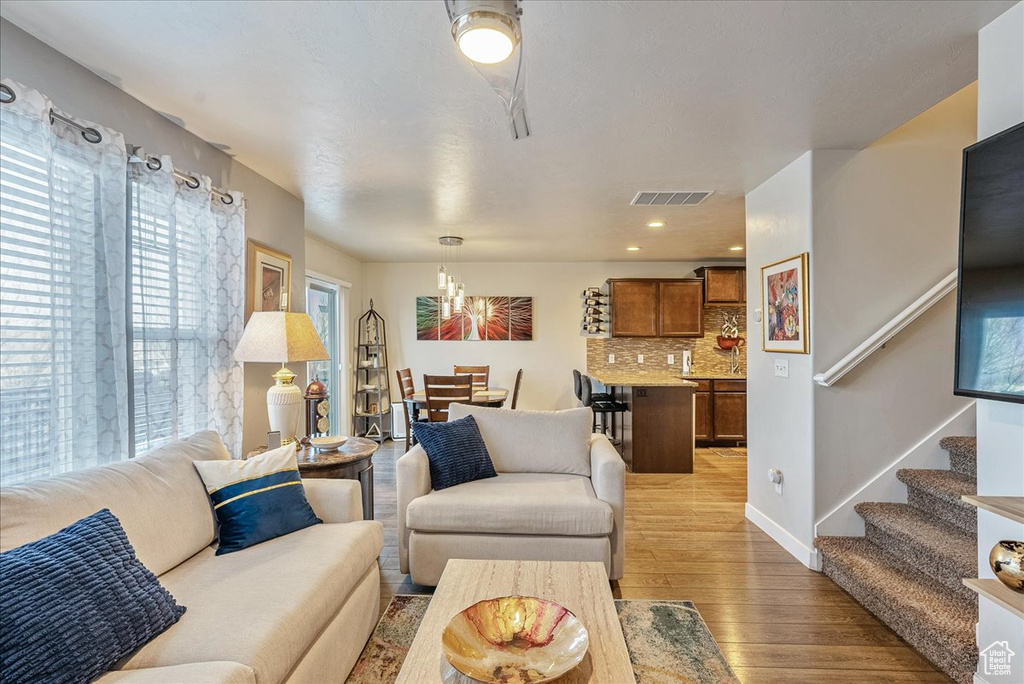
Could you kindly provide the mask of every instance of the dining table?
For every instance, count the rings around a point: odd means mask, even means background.
[[[509,390],[505,388],[494,387],[483,389],[478,389],[474,391],[471,404],[475,405],[496,408],[501,408],[508,398]],[[416,391],[411,398],[405,400],[409,408],[410,416],[416,416],[421,409],[426,410],[426,395],[425,391]]]

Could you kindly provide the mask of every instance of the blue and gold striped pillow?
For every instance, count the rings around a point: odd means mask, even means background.
[[[206,487],[219,523],[219,542],[217,555],[233,552],[323,522],[315,514],[307,501],[299,474],[294,445],[287,445],[280,448],[246,460],[214,461],[194,461],[195,465]]]

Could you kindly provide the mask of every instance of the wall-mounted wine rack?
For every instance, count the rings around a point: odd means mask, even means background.
[[[599,338],[610,337],[610,297],[606,289],[599,287],[588,287],[581,294],[582,318],[580,324],[580,336],[591,338]]]

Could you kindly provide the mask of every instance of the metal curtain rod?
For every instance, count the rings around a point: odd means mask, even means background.
[[[147,167],[151,170],[156,171],[162,169],[162,162],[159,158],[150,155],[140,146],[131,146],[132,152],[131,154],[135,161],[144,161]],[[179,170],[175,169],[172,173],[179,180],[183,182],[189,187],[195,189],[199,188],[201,184],[198,178]],[[216,188],[211,188],[211,193],[219,197],[224,204],[230,205],[234,203],[234,199],[232,195],[226,191]]]
[[[102,134],[95,128],[87,126],[57,112],[51,107],[48,112],[49,119],[51,126],[57,120],[81,132],[83,139],[92,144],[99,144],[103,138]],[[172,174],[191,188],[195,189],[200,187],[200,181],[195,177],[175,169]],[[17,98],[16,93],[5,84],[0,84],[0,103],[7,104],[14,102]],[[136,147],[134,153],[143,155],[148,168],[152,170],[158,170],[162,167],[162,163],[158,158],[147,155],[140,147]],[[234,203],[234,197],[227,192],[216,188],[211,188],[212,193],[220,198],[222,202],[229,205]]]
[[[75,129],[81,132],[84,139],[92,144],[96,144],[102,141],[102,135],[97,129],[86,126],[76,121],[57,112],[51,107],[48,111],[48,117],[51,125],[58,120]],[[13,89],[5,84],[0,84],[0,103],[5,104],[13,103],[17,98],[17,96]]]

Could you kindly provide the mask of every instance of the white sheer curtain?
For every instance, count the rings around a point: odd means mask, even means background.
[[[175,176],[170,157],[131,164],[131,248],[132,394],[135,450],[138,454],[201,429],[217,429],[232,455],[241,455],[243,382],[241,365],[231,356],[244,327],[244,202],[240,193],[229,193],[226,197],[212,192],[210,178],[200,176],[186,182]]]
[[[210,178],[200,177],[184,182],[175,177],[170,159],[130,163],[122,135],[99,125],[75,120],[92,131],[87,133],[51,117],[52,104],[41,94],[4,78],[0,105],[0,484],[7,485],[133,456],[199,429],[217,429],[234,456],[241,452],[243,383],[241,366],[231,357],[244,326],[244,201],[241,193],[213,193]]]
[[[81,131],[49,118],[52,103],[39,93],[4,78],[3,83],[16,99],[0,104],[0,483],[9,484],[127,457],[128,447],[125,285],[126,150],[121,134],[87,122],[102,138],[98,143],[85,140]]]

